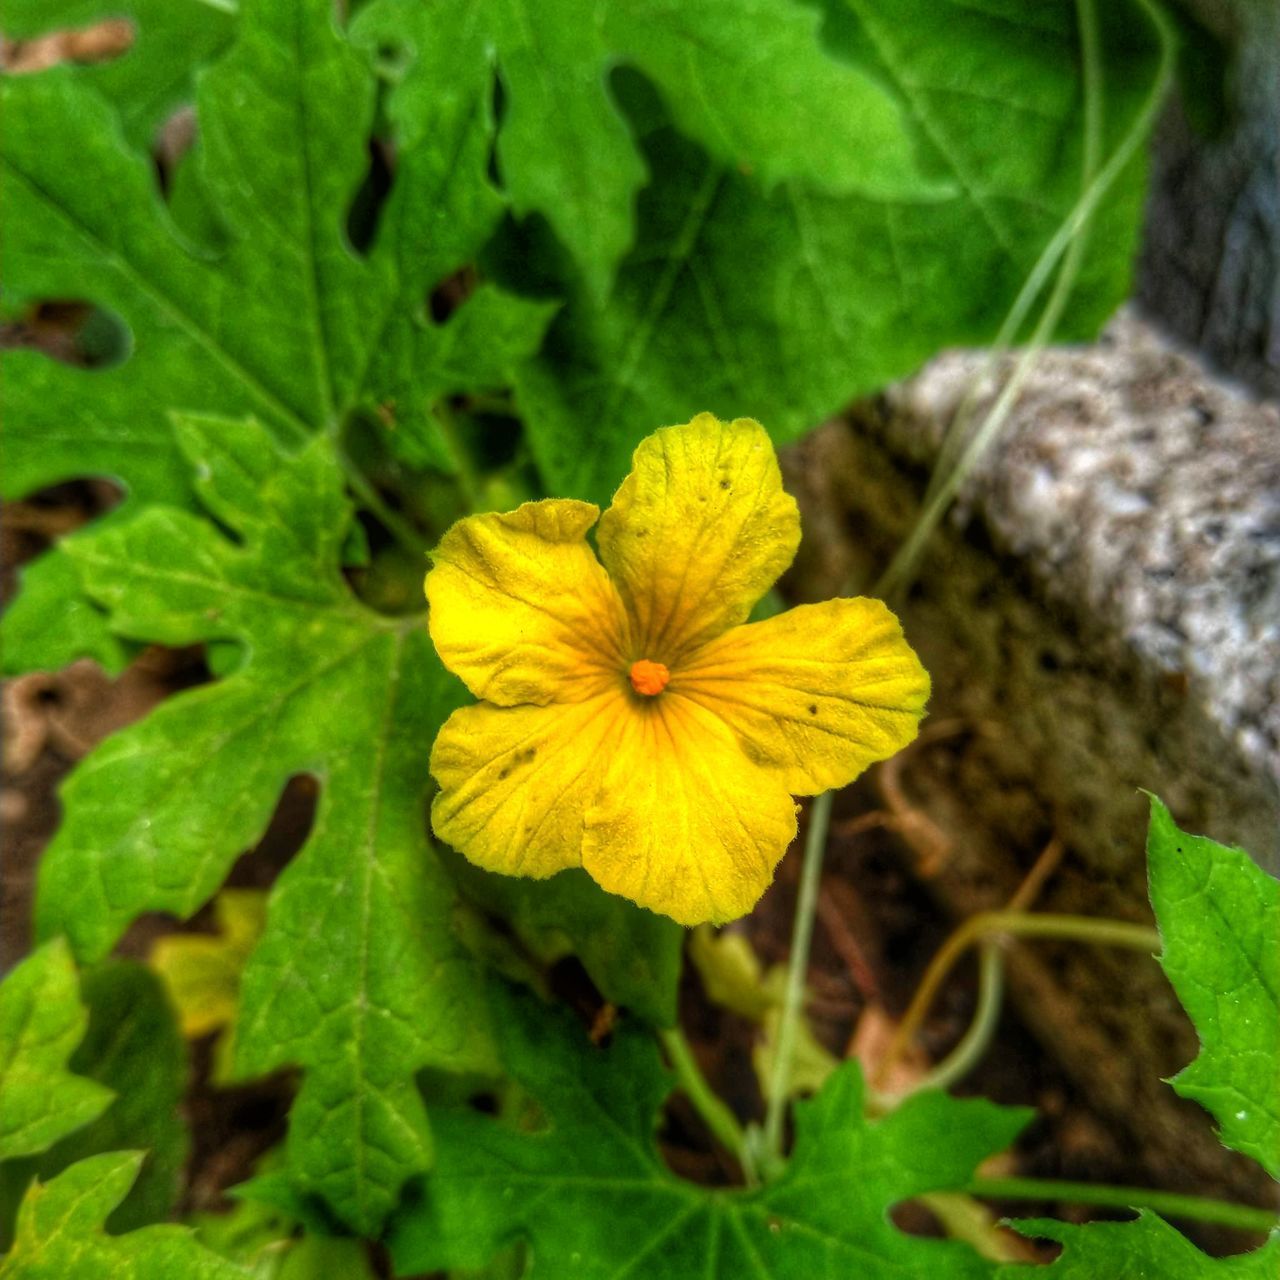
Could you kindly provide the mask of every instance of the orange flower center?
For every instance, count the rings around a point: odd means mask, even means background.
[[[670,679],[670,672],[664,664],[646,659],[641,659],[632,664],[629,674],[631,685],[637,693],[647,696],[656,696],[664,690]]]

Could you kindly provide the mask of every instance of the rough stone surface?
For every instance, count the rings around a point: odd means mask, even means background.
[[[1274,871],[1280,863],[1280,409],[1215,381],[1135,316],[1125,312],[1092,347],[1045,353],[1000,439],[972,477],[923,560],[916,583],[898,607],[908,634],[935,680],[926,735],[901,766],[907,798],[951,839],[948,853],[916,868],[947,913],[957,918],[1005,905],[1051,836],[1062,840],[1067,854],[1040,894],[1037,909],[1150,922],[1143,853],[1147,789],[1164,797],[1183,827],[1245,846]],[[1182,1102],[1161,1081],[1196,1055],[1196,1038],[1156,964],[1140,954],[1093,947],[1022,945],[1010,972],[1010,991],[1022,1018],[1099,1110],[1133,1138],[1160,1186],[1233,1186],[1243,1195],[1265,1194],[1256,1167],[1223,1151],[1199,1108]],[[946,423],[978,365],[977,357],[956,353],[813,435],[784,458],[789,485],[801,503],[806,535],[789,586],[802,599],[870,588],[912,525]]]
[[[1234,838],[1280,870],[1280,405],[1256,401],[1210,380],[1195,362],[1177,353],[1137,318],[1125,314],[1096,347],[1047,354],[1023,394],[1017,413],[962,495],[956,519],[981,518],[997,548],[1027,564],[1048,604],[1080,614],[1093,638],[1120,663],[1132,659],[1159,682],[1185,692],[1186,714],[1214,733],[1215,770],[1229,759],[1240,784],[1223,779],[1233,815],[1222,838]],[[944,357],[896,392],[883,437],[892,452],[920,463],[928,460],[975,369],[973,357]],[[1167,766],[1189,774],[1207,767],[1202,737],[1180,758],[1166,751]]]
[[[1186,824],[1198,823],[1217,838],[1242,844],[1272,870],[1280,870],[1280,408],[1216,382],[1131,313],[1124,313],[1095,346],[1044,354],[1002,436],[964,486],[940,544],[922,567],[923,596],[955,595],[957,583],[933,585],[959,568],[958,552],[985,543],[1020,585],[1016,595],[1052,616],[1034,656],[1040,675],[1026,674],[1022,712],[1054,727],[1053,754],[1080,748],[1087,754],[1052,781],[1062,798],[1082,808],[1079,832],[1100,863],[1123,864],[1129,856],[1098,820],[1111,807],[1093,792],[1092,779],[1111,791],[1140,786],[1164,793]],[[810,446],[810,457],[830,456],[843,429],[849,466],[882,469],[886,461],[919,476],[933,463],[946,425],[978,366],[977,357],[953,353],[857,413],[855,431],[835,426]],[[1014,657],[998,636],[969,654],[977,675],[1007,682]],[[882,532],[892,540],[915,514],[910,492]],[[865,483],[848,495],[866,514]],[[1090,675],[1084,702],[1072,673]],[[948,624],[977,631],[982,621],[971,617]],[[981,604],[955,600],[957,611],[981,611]],[[869,449],[886,455],[884,461],[859,458]]]

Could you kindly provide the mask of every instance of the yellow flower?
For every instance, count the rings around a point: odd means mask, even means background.
[[[580,865],[604,888],[687,925],[736,919],[757,903],[796,830],[795,796],[840,787],[914,738],[928,696],[929,679],[889,609],[871,598],[840,599],[799,607],[762,622],[743,625],[751,609],[791,562],[801,537],[797,507],[785,492],[770,439],[754,420],[721,421],[704,413],[686,425],[661,429],[642,442],[609,510],[571,499],[528,503],[511,513],[468,516],[445,533],[426,579],[431,636],[443,661],[482,702],[454,712],[437,737],[429,766],[441,789],[431,809],[435,832],[478,865],[503,874],[541,878]],[[596,522],[599,559],[585,539]]]

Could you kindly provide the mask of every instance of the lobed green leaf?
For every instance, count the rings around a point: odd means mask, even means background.
[[[80,999],[77,971],[65,941],[54,938],[17,965],[0,984],[0,1161],[36,1154],[100,1116],[114,1098],[111,1090],[98,1082],[70,1072],[67,1064],[85,1033],[88,1018]]]
[[[1280,1266],[1280,1231],[1273,1233],[1262,1248],[1240,1255],[1216,1259],[1205,1254],[1154,1213],[1144,1211],[1132,1222],[1101,1222],[1073,1225],[1050,1219],[1014,1222],[1015,1227],[1030,1237],[1056,1241],[1064,1246],[1061,1256],[1048,1266],[1010,1266],[999,1269],[1000,1280],[1129,1280],[1272,1280]]]
[[[991,1266],[962,1244],[905,1236],[890,1223],[887,1212],[899,1200],[966,1180],[981,1159],[1006,1146],[1026,1122],[1027,1113],[930,1094],[918,1095],[882,1121],[869,1122],[864,1113],[862,1080],[854,1063],[837,1070],[819,1096],[798,1108],[795,1150],[785,1175],[761,1190],[714,1189],[682,1181],[665,1166],[654,1141],[657,1113],[672,1084],[649,1035],[625,1025],[606,1050],[593,1048],[570,1016],[545,1009],[532,997],[509,994],[496,1007],[495,1021],[506,1066],[544,1110],[544,1124],[530,1133],[468,1109],[434,1112],[437,1166],[392,1225],[390,1245],[398,1268],[408,1274],[443,1267],[481,1267],[509,1242],[524,1238],[530,1245],[529,1279],[578,1275],[584,1280],[640,1274],[653,1280],[742,1276],[985,1277]]]
[[[1151,898],[1162,940],[1160,962],[1201,1037],[1201,1055],[1170,1081],[1179,1094],[1198,1102],[1217,1118],[1223,1143],[1257,1160],[1274,1178],[1280,1178],[1280,882],[1265,872],[1243,851],[1180,830],[1161,801],[1152,797],[1147,851]]]
[[[167,1219],[177,1199],[191,1142],[180,1109],[185,1095],[188,1067],[187,1049],[157,978],[140,965],[115,960],[88,972],[83,979],[83,994],[89,1013],[87,1033],[69,1063],[75,1071],[112,1091],[115,1100],[98,1119],[62,1139],[38,1160],[35,1172],[45,1181],[82,1158],[129,1147],[145,1148],[141,1171],[128,1195],[106,1220],[110,1231],[119,1232]]]
[[[101,1227],[107,1217],[124,1200],[140,1169],[142,1155],[134,1152],[119,1152],[85,1158],[48,1182],[33,1184],[20,1206],[14,1247],[0,1262],[0,1280],[99,1280],[109,1276],[113,1280],[250,1280],[250,1273],[202,1247],[188,1228],[176,1226],[151,1226],[123,1235],[107,1235]]]
[[[149,502],[191,506],[195,497],[167,418],[172,409],[234,415],[252,412],[282,441],[298,444],[319,431],[337,435],[357,411],[379,409],[389,447],[450,470],[454,461],[429,412],[435,397],[504,382],[506,365],[533,352],[551,308],[486,289],[439,326],[425,312],[426,291],[473,257],[497,219],[498,203],[479,176],[491,126],[486,116],[463,116],[405,148],[370,251],[356,254],[346,234],[349,208],[368,171],[376,85],[368,59],[335,28],[329,0],[245,0],[230,51],[201,77],[198,89],[200,192],[217,209],[220,245],[196,245],[177,229],[156,188],[151,159],[123,137],[115,111],[71,67],[0,81],[0,107],[14,124],[0,137],[7,280],[20,296],[84,299],[115,314],[128,329],[128,346],[119,362],[96,368],[71,367],[28,349],[2,353],[8,417],[1,488],[7,498],[84,475],[109,477],[125,487],[127,512]],[[103,635],[92,614],[68,615],[58,604],[68,578],[58,548],[26,570],[35,595],[17,615],[23,638],[45,633],[53,657],[102,651]],[[24,640],[19,655],[37,658]]]
[[[902,107],[931,180],[911,190],[836,192],[793,173],[767,191],[639,88],[628,98],[651,180],[638,195],[636,238],[606,298],[570,272],[557,279],[568,300],[537,357],[521,367],[517,382],[537,460],[552,491],[604,503],[628,468],[631,450],[656,423],[684,422],[700,411],[760,419],[779,442],[790,440],[861,396],[911,372],[942,347],[990,341],[1038,256],[1082,193],[1083,92],[1075,0],[974,5],[932,0],[829,0],[824,37],[842,62],[885,85]],[[1058,337],[1090,337],[1127,293],[1141,209],[1145,165],[1139,159],[1124,173],[1093,220],[1086,257]],[[1114,150],[1153,90],[1161,55],[1155,33],[1137,4],[1125,3],[1106,25],[1104,42],[1105,154]],[[526,261],[551,257],[531,223],[511,250],[504,270],[519,281]]]
[[[421,618],[394,620],[375,614],[354,599],[339,566],[351,513],[331,443],[322,436],[290,455],[257,423],[188,416],[177,423],[178,443],[191,459],[199,500],[222,527],[184,511],[155,507],[75,543],[74,556],[121,634],[176,646],[218,640],[240,645],[246,657],[230,676],[171,699],[87,756],[64,787],[65,819],[42,862],[37,897],[37,924],[44,933],[66,931],[82,955],[99,958],[134,916],[152,909],[187,917],[216,891],[236,857],[262,834],[288,778],[307,771],[323,782],[310,838],[272,890],[266,930],[244,973],[236,1040],[237,1070],[252,1075],[292,1064],[306,1069],[288,1140],[291,1175],[305,1193],[323,1195],[341,1218],[373,1235],[407,1177],[429,1163],[430,1133],[412,1076],[428,1064],[468,1070],[487,1066],[484,996],[471,963],[450,929],[453,892],[423,833],[429,743],[460,695],[431,649]]]
[[[422,121],[487,111],[497,78],[505,104],[496,150],[502,184],[517,214],[541,214],[569,249],[593,299],[603,301],[619,261],[635,240],[634,201],[651,172],[611,91],[608,72],[617,65],[635,66],[656,83],[678,124],[709,149],[721,163],[755,172],[765,185],[800,176],[826,189],[865,191],[895,197],[935,189],[938,183],[917,172],[911,138],[892,94],[862,67],[841,64],[820,47],[817,14],[784,0],[708,0],[693,6],[662,0],[600,7],[591,0],[556,0],[534,6],[508,0],[453,0],[429,6],[414,0],[379,0],[362,13],[356,26],[362,40],[407,46],[410,62],[395,88],[400,111]]]

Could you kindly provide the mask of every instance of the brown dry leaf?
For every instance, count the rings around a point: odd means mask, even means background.
[[[859,1019],[846,1051],[846,1056],[856,1058],[861,1065],[865,1078],[877,1081],[877,1089],[891,1097],[903,1097],[913,1091],[930,1068],[930,1063],[921,1050],[913,1045],[899,1053],[885,1080],[878,1079],[879,1071],[893,1041],[899,1025],[879,1003],[872,1003],[865,1008]]]
[[[0,65],[9,74],[28,74],[46,70],[62,62],[90,63],[104,61],[124,53],[133,43],[134,31],[131,23],[123,19],[109,19],[84,29],[57,31],[25,41],[4,41],[0,48]]]
[[[3,765],[7,776],[16,777],[27,772],[44,749],[49,733],[47,697],[56,683],[55,678],[45,673],[34,673],[6,681],[3,691],[3,726],[4,730]]]

